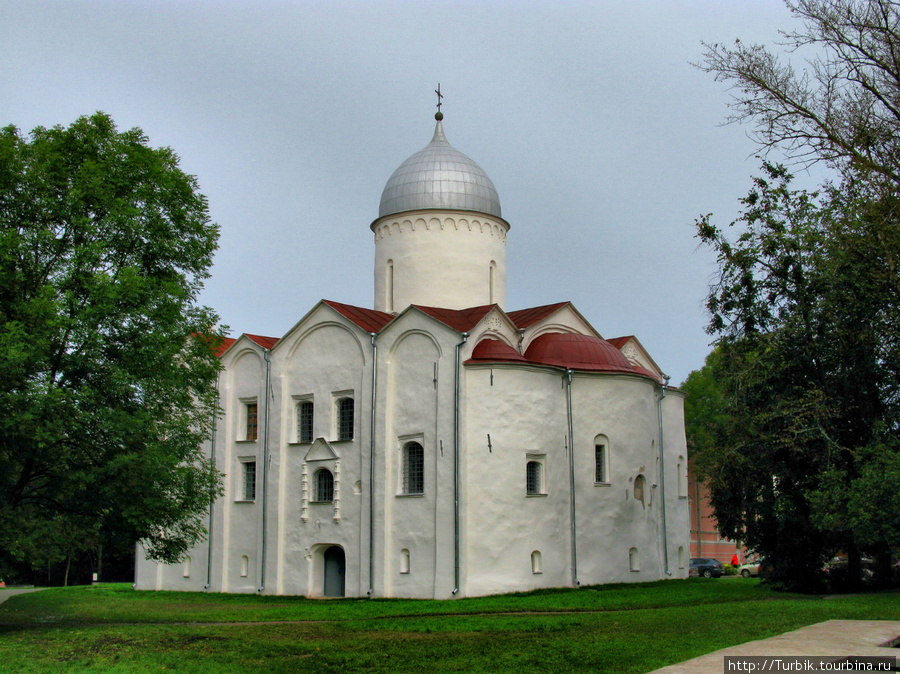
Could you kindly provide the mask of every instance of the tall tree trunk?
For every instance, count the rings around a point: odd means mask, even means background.
[[[68,581],[71,559],[69,555],[66,560],[66,567],[64,577],[64,587],[68,587]]]

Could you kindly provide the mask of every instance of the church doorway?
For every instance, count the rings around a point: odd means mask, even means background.
[[[345,571],[346,567],[345,554],[342,548],[338,546],[331,546],[324,552],[324,596],[329,597],[341,597],[345,596]]]

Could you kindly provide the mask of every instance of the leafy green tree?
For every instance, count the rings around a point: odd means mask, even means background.
[[[680,387],[687,395],[685,402],[685,428],[687,442],[692,464],[700,463],[703,458],[715,452],[721,443],[721,436],[731,419],[726,393],[719,377],[719,372],[722,355],[720,349],[714,349],[707,357],[703,367],[690,373]]]
[[[139,128],[119,133],[109,116],[98,112],[67,127],[37,128],[25,137],[12,125],[0,130],[0,556],[41,564],[71,557],[77,551],[106,545],[116,547],[142,540],[154,558],[172,562],[203,535],[202,517],[219,488],[219,475],[199,451],[216,413],[215,382],[218,373],[216,315],[195,303],[217,244],[218,233],[194,178],[180,171],[177,157],[169,148],[152,148]]]
[[[721,274],[709,293],[710,332],[719,335],[717,353],[708,373],[724,391],[724,409],[697,461],[707,480],[715,513],[724,534],[743,540],[774,562],[774,579],[787,588],[814,590],[825,559],[839,549],[849,554],[851,578],[858,578],[861,554],[875,554],[888,569],[891,548],[897,546],[896,532],[884,514],[900,512],[898,426],[900,397],[898,327],[895,260],[900,251],[900,207],[890,198],[873,199],[868,183],[849,181],[815,195],[790,189],[790,175],[781,167],[764,164],[765,175],[755,180],[754,189],[742,201],[744,212],[728,231],[719,230],[707,216],[698,221],[698,237],[717,252]]]
[[[802,165],[823,162],[837,172],[838,184],[823,186],[819,195],[793,191],[785,169],[768,164],[743,204],[744,212],[728,231],[718,230],[707,216],[698,222],[698,236],[719,254],[720,277],[709,292],[710,332],[720,337],[713,373],[725,394],[727,422],[716,427],[715,446],[701,445],[698,463],[707,476],[720,527],[772,558],[778,582],[790,587],[813,587],[824,560],[836,549],[848,553],[850,580],[860,577],[860,558],[864,553],[878,558],[882,577],[888,577],[891,550],[898,547],[894,515],[899,514],[900,335],[900,273],[900,5],[892,0],[785,0],[801,28],[782,32],[782,53],[760,44],[708,45],[702,68],[733,87],[732,121],[752,123],[761,149],[776,149]]]

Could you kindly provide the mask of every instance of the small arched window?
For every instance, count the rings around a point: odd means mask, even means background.
[[[299,403],[297,409],[297,441],[301,443],[311,443],[313,440],[313,427],[314,405],[312,401],[306,400]]]
[[[532,574],[542,574],[542,559],[541,552],[536,550],[531,553],[531,558]]]
[[[526,493],[529,495],[536,495],[543,494],[543,485],[542,464],[538,461],[527,461],[526,468]]]
[[[343,441],[352,440],[354,435],[354,400],[351,398],[343,398],[338,401],[338,440]]]
[[[183,563],[183,578],[189,578],[191,573],[191,556],[186,556]]]
[[[594,438],[595,456],[594,467],[595,469],[594,482],[600,484],[605,484],[609,482],[609,466],[608,441],[605,435],[598,435]]]
[[[241,557],[241,561],[240,576],[243,577],[247,577],[249,573],[249,558],[246,554]]]
[[[405,548],[401,550],[400,559],[400,574],[410,574],[410,554],[409,550]]]
[[[638,550],[635,546],[629,549],[629,565],[631,571],[640,571],[640,565],[639,561]]]
[[[634,498],[644,504],[645,502],[646,481],[643,475],[639,474],[634,481],[634,486],[633,490],[634,494]]]
[[[334,478],[332,472],[325,468],[321,468],[314,473],[315,499],[316,502],[332,502],[334,499]]]
[[[421,444],[417,442],[409,442],[404,445],[402,458],[403,462],[402,470],[403,482],[402,488],[404,494],[420,494],[424,493],[424,450]]]
[[[386,267],[386,311],[391,314],[394,310],[394,267],[393,260],[388,260]]]
[[[685,568],[686,560],[685,550],[683,546],[679,546],[678,551],[678,565],[679,569]]]
[[[686,462],[684,456],[679,456],[677,466],[678,490],[678,497],[686,497],[688,488],[687,469]]]
[[[496,262],[492,260],[489,267],[489,304],[493,304],[497,303],[497,266]]]

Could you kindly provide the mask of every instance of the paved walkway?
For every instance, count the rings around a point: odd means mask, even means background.
[[[807,656],[811,657],[830,656],[875,656],[879,657],[900,656],[900,648],[888,648],[881,646],[900,638],[900,621],[848,620],[829,620],[774,637],[755,641],[724,649],[677,664],[658,669],[653,674],[700,674],[724,672],[724,656]]]
[[[4,588],[0,590],[0,605],[5,601],[12,596],[19,594],[39,591],[42,588],[32,588],[12,589]]]

